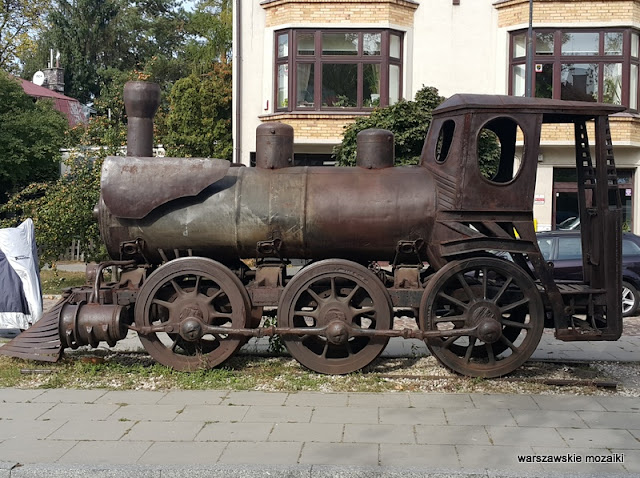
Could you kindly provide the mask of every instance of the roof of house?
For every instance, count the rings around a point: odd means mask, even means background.
[[[75,99],[41,86],[35,84],[22,78],[18,78],[25,93],[35,98],[48,98],[52,100],[56,109],[64,114],[67,118],[71,127],[83,123],[87,122],[81,103]]]

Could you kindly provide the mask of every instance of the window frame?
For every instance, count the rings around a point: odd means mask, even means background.
[[[630,104],[632,83],[631,79],[632,65],[635,65],[635,72],[640,75],[640,57],[632,57],[632,43],[634,35],[640,35],[640,30],[622,27],[600,28],[533,28],[533,62],[534,67],[532,72],[526,72],[526,47],[523,56],[515,57],[515,39],[520,35],[525,35],[525,46],[527,30],[523,29],[512,31],[509,36],[509,49],[508,93],[512,96],[516,93],[514,71],[516,67],[525,69],[524,78],[532,74],[532,92],[536,97],[536,82],[541,72],[535,72],[535,65],[553,65],[552,74],[552,99],[562,99],[562,64],[596,64],[598,81],[597,90],[597,97],[594,101],[603,102],[605,89],[605,65],[612,64],[621,64],[621,87],[620,104],[633,111],[638,111],[640,107],[640,81],[636,77],[634,97],[635,105]],[[597,54],[570,55],[562,53],[562,35],[571,33],[599,33]],[[607,33],[622,33],[622,52],[618,55],[605,53],[605,37]],[[536,46],[537,34],[553,34],[553,49],[552,54],[536,54]]]
[[[391,65],[397,66],[399,71],[398,100],[402,97],[404,31],[382,28],[363,28],[359,29],[337,28],[289,28],[274,31],[274,85],[273,90],[274,112],[316,113],[349,112],[370,112],[376,107],[388,106],[390,93],[390,71]],[[322,83],[323,65],[329,64],[346,65],[355,64],[357,69],[356,97],[356,106],[328,106],[322,104]],[[358,34],[358,49],[356,55],[330,55],[322,53],[322,37],[324,33],[345,34]],[[313,106],[298,106],[297,87],[298,65],[313,64]],[[365,65],[379,65],[380,70],[379,89],[379,104],[365,106],[364,90],[365,92],[364,75]],[[365,55],[363,38],[365,34],[380,34],[380,55]],[[313,55],[299,55],[297,48],[298,37],[303,34],[313,34],[315,51]],[[279,80],[279,70],[284,64],[288,70],[287,84],[288,96],[286,104],[280,104],[278,95],[280,87]],[[278,58],[278,40],[282,34],[288,37],[288,56]],[[400,44],[399,58],[391,57],[391,35],[398,35]]]

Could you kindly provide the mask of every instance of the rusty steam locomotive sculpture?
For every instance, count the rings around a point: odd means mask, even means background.
[[[617,340],[621,333],[621,216],[608,116],[623,109],[612,105],[500,96],[454,95],[435,110],[419,166],[394,167],[393,134],[383,130],[366,130],[358,136],[357,168],[296,167],[293,162],[293,128],[279,123],[265,123],[257,128],[256,167],[243,167],[218,159],[151,158],[153,119],[159,100],[159,88],[153,84],[129,83],[124,91],[129,120],[128,157],[108,157],[103,165],[100,200],[94,212],[112,261],[100,264],[91,275],[90,286],[72,289],[41,321],[0,349],[0,353],[39,360],[57,360],[63,349],[106,342],[112,346],[133,328],[149,354],[161,363],[182,371],[217,366],[235,353],[250,337],[280,334],[291,355],[308,368],[323,373],[347,373],[365,367],[380,354],[391,337],[422,338],[438,361],[456,372],[470,376],[495,377],[509,373],[525,362],[537,347],[544,327],[554,327],[560,340]],[[532,207],[542,125],[563,127],[574,125],[583,253],[584,281],[556,282],[536,243]],[[495,173],[488,178],[479,167],[479,136],[482,129],[492,132],[501,149]],[[418,329],[393,330],[394,315],[410,312],[416,318]],[[277,327],[259,327],[265,309],[277,308]],[[102,271],[106,266],[119,269],[117,282],[104,283]],[[291,274],[290,258],[308,262],[299,272]],[[596,137],[593,157],[586,134],[590,124]]]

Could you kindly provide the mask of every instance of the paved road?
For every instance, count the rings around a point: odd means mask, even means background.
[[[369,476],[373,470],[384,475],[400,468],[411,468],[415,476],[427,476],[437,470],[458,470],[449,477],[477,473],[481,476],[495,476],[497,472],[520,476],[551,476],[552,471],[568,476],[578,472],[598,475],[640,476],[640,406],[638,398],[416,393],[277,393],[273,392],[193,391],[19,390],[0,389],[0,461],[8,465],[25,464],[0,476],[38,476],[39,471],[55,477],[55,472],[93,470],[102,467],[129,477],[139,464],[148,476],[165,476],[169,470],[186,474],[189,466],[204,466],[210,473],[242,470],[244,465],[257,465],[254,476],[280,476],[286,464],[289,476],[324,476],[311,473],[316,465],[340,465],[340,476]],[[558,463],[522,463],[518,460],[566,460]]]

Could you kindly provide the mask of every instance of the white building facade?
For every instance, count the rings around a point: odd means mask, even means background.
[[[465,93],[524,95],[525,75],[532,75],[534,94],[539,97],[606,102],[625,105],[628,109],[611,120],[625,225],[635,233],[640,233],[640,219],[635,197],[640,188],[636,172],[640,162],[639,70],[640,0],[534,0],[534,69],[526,71],[526,34],[529,18],[529,0],[236,0],[234,7],[234,161],[249,164],[255,151],[255,133],[257,125],[278,120],[294,127],[296,164],[329,163],[333,146],[341,142],[344,127],[376,107],[390,105],[402,98],[411,99],[422,86],[435,86],[443,96]],[[534,212],[539,230],[554,228],[561,221],[577,213],[577,193],[573,131],[556,127],[544,129],[538,171]]]

